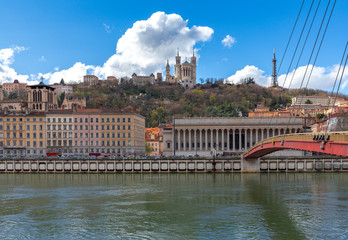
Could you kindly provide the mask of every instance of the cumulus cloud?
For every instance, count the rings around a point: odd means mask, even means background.
[[[57,83],[59,83],[62,78],[67,82],[78,81],[82,79],[84,75],[91,73],[93,74],[99,67],[96,67],[92,65],[86,65],[80,62],[78,62],[68,69],[64,69],[64,70],[46,73],[44,74],[40,73],[38,74],[38,78],[44,77],[42,78],[47,79],[48,79],[50,84]]]
[[[324,67],[315,66],[312,73],[310,80],[308,84],[308,88],[321,89],[331,91],[333,85],[340,65],[332,65],[334,66]],[[295,75],[293,77],[294,71],[288,74],[287,79],[285,74],[280,75],[278,79],[279,83],[285,87],[295,88],[299,88],[303,79],[306,70],[306,66],[300,66],[296,71]],[[348,73],[346,70],[342,80],[341,90],[344,90],[348,83]],[[308,68],[305,79],[302,85],[304,87],[306,86],[310,72],[313,66],[314,65],[309,65]],[[285,78],[286,78],[286,82],[284,83]],[[290,82],[291,82],[291,86],[290,86]],[[341,70],[342,72],[342,67]]]
[[[264,71],[260,69],[253,65],[247,65],[242,69],[235,72],[235,74],[225,79],[225,83],[238,84],[242,79],[249,78],[249,77],[254,78],[254,79],[257,84],[265,86],[269,81],[268,77],[264,75]]]
[[[214,32],[210,27],[200,26],[187,27],[188,21],[183,19],[180,15],[174,14],[166,14],[163,12],[155,12],[149,19],[135,22],[132,27],[128,29],[122,37],[118,40],[115,54],[109,58],[100,70],[99,75],[107,76],[112,75],[118,76],[131,75],[134,71],[138,74],[147,74],[154,73],[163,69],[166,59],[170,59],[173,63],[177,47],[180,49],[180,55],[184,57],[188,57],[192,55],[192,49],[197,42],[209,40]]]
[[[102,66],[93,66],[78,62],[68,69],[59,70],[56,66],[54,71],[46,73],[41,73],[30,75],[19,75],[10,66],[13,62],[14,53],[24,50],[24,48],[18,47],[6,49],[2,49],[0,53],[0,81],[12,81],[17,78],[21,81],[27,81],[30,79],[38,79],[42,77],[52,83],[58,82],[63,78],[67,81],[80,81],[87,74],[93,74],[101,78],[111,75],[118,77],[125,76],[131,76],[134,72],[140,75],[148,75],[151,73],[162,72],[167,58],[172,64],[178,47],[180,50],[180,54],[183,58],[191,56],[194,45],[198,42],[204,42],[210,39],[214,31],[210,27],[200,26],[187,27],[188,20],[184,20],[179,14],[167,14],[163,12],[155,12],[151,17],[146,20],[136,21],[131,28],[129,28],[117,42],[115,54],[110,57]],[[111,31],[111,27],[107,24],[103,23],[106,32]],[[44,60],[43,56],[40,60]]]
[[[316,89],[320,89],[328,91],[331,91],[338,71],[339,65],[335,65],[328,67],[319,67],[315,66],[312,73],[308,86],[308,88]],[[270,86],[271,76],[264,75],[264,71],[252,65],[252,66],[247,65],[243,69],[236,71],[236,73],[229,77],[225,79],[225,83],[229,83],[238,84],[242,79],[250,77],[254,79],[257,84],[264,86]],[[303,77],[305,72],[306,66],[300,66],[296,71],[296,72],[293,78],[294,70],[289,74],[287,79],[285,74],[281,74],[278,78],[279,86],[283,86],[286,88],[300,88]],[[342,81],[340,92],[347,92],[348,84],[348,71],[345,71]],[[312,65],[309,64],[305,80],[302,87],[306,86]],[[290,82],[293,77],[291,85],[289,87]],[[284,85],[284,83],[286,77],[286,81]]]
[[[226,35],[226,37],[220,42],[224,45],[223,46],[230,48],[231,48],[234,43],[236,42],[235,38],[231,37],[230,35]]]
[[[23,51],[26,50],[24,47],[16,46],[11,48],[0,49],[0,82],[4,83],[5,82],[11,82],[15,79],[17,79],[21,82],[28,82],[29,78],[29,75],[22,75],[17,73],[14,69],[9,66],[14,63],[14,55]]]

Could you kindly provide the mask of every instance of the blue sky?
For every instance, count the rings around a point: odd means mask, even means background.
[[[274,47],[279,61],[282,55],[302,1],[216,1],[212,2],[196,1],[85,1],[21,1],[2,1],[0,11],[0,49],[12,49],[12,53],[3,54],[2,61],[6,73],[0,74],[0,81],[5,82],[16,76],[24,81],[36,80],[43,75],[47,81],[53,82],[62,76],[68,80],[80,81],[80,76],[85,70],[90,73],[112,75],[128,75],[127,68],[142,75],[159,69],[164,70],[166,59],[175,54],[176,48],[182,49],[183,59],[190,56],[189,50],[192,45],[199,56],[197,72],[197,78],[229,78],[234,81],[249,75],[255,78],[259,84],[267,85],[272,68],[271,61]],[[348,1],[338,0],[317,62],[312,87],[325,89],[329,87],[327,79],[333,78],[336,69],[335,65],[339,64],[345,44],[348,39]],[[151,34],[147,34],[138,47],[136,41],[128,45],[134,38],[143,37],[138,30],[131,31],[118,48],[125,52],[123,57],[114,56],[119,39],[138,21],[147,21],[142,26],[146,28],[150,18],[157,12],[164,12],[158,18],[170,19],[171,13],[181,17],[182,21],[176,17],[171,24],[189,22],[182,28],[173,28],[172,31],[182,31],[186,26],[190,31],[183,37],[178,33],[164,31],[154,32],[155,37],[151,40]],[[328,0],[322,0],[309,42],[299,66],[306,66],[311,48]],[[298,37],[300,28],[308,11],[311,0],[306,0],[294,39]],[[166,43],[151,56],[141,53],[145,48],[160,43]],[[222,40],[229,34],[235,41],[230,47],[222,45]],[[288,54],[279,75],[285,74],[290,62],[290,54]],[[204,29],[192,30],[193,26],[208,27]],[[295,41],[293,41],[289,53],[293,52]],[[170,41],[174,35],[178,41]],[[315,0],[314,9],[320,0]],[[348,86],[342,91],[348,93]],[[135,54],[139,54],[139,59],[135,59]],[[106,71],[105,63],[109,64]],[[301,79],[300,75],[294,78]],[[344,76],[347,83],[348,77]],[[8,61],[4,63],[6,56]]]

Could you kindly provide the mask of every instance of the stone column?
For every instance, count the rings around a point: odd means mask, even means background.
[[[207,152],[208,148],[208,133],[206,128],[205,130],[205,149]]]
[[[261,135],[261,140],[264,140],[264,129],[262,127],[261,132],[262,130]]]
[[[180,151],[181,147],[180,136],[180,132],[182,131],[178,130],[177,137],[178,135],[178,141],[177,139],[178,147],[178,151]],[[176,147],[176,146],[175,145],[175,147]]]
[[[192,149],[191,147],[192,147],[191,132],[191,129],[189,129],[189,151],[193,150]]]
[[[256,143],[259,142],[258,133],[259,129],[256,129],[256,134],[255,138],[256,136],[255,141]]]
[[[197,129],[194,129],[194,150],[197,154]]]
[[[249,149],[253,144],[253,129],[250,129],[250,140]]]
[[[244,150],[248,149],[247,148],[247,129],[244,129],[245,135],[245,145],[244,148],[245,146]]]
[[[203,147],[202,136],[202,129],[198,130],[200,131],[200,150],[201,152]]]
[[[241,142],[242,138],[241,135],[242,129],[238,129],[239,137],[239,151],[243,150],[242,149],[242,140]]]
[[[232,135],[233,133],[233,137],[232,141],[233,141],[232,143],[233,147],[232,145],[232,150],[235,151],[235,133],[236,129],[233,129]]]
[[[183,151],[186,151],[186,129],[184,129],[183,132]]]
[[[211,134],[211,143],[210,141],[211,145],[211,149],[213,149],[213,131],[212,128],[210,132]]]
[[[220,150],[219,149],[219,129],[217,129],[216,132],[216,151]]]
[[[221,143],[222,141],[221,151],[224,151],[224,129],[222,129],[222,130]]]
[[[230,129],[227,129],[227,151],[230,151]]]

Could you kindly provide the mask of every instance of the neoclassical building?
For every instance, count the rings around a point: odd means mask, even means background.
[[[196,58],[193,50],[193,54],[191,58],[191,62],[189,63],[186,58],[185,63],[181,63],[181,57],[179,54],[179,50],[177,53],[176,59],[176,63],[174,66],[175,72],[175,76],[171,76],[170,73],[170,68],[168,60],[167,59],[166,72],[166,81],[172,83],[180,83],[183,87],[188,88],[193,88],[196,84]]]
[[[239,155],[259,141],[266,138],[287,133],[297,133],[302,131],[303,127],[302,118],[271,118],[267,117],[263,118],[249,118],[245,117],[239,118],[235,117],[227,118],[213,117],[211,118],[206,117],[202,118],[179,118],[173,119],[173,123],[172,127],[164,129],[163,136],[163,155],[190,155],[210,156],[213,148],[218,154]]]

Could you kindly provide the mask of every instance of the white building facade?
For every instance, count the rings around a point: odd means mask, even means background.
[[[245,117],[241,118],[178,118],[173,120],[173,128],[165,128],[163,135],[163,155],[191,155],[210,156],[214,148],[219,155],[239,155],[252,146],[263,139],[287,133],[297,133],[303,130],[302,118],[264,118],[260,119],[256,118],[248,118]]]

